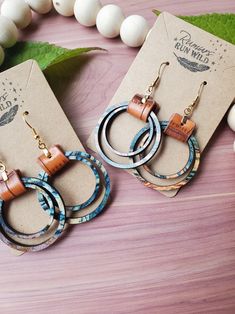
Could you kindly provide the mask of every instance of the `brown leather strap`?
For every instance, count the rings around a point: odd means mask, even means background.
[[[51,176],[64,167],[69,161],[69,159],[65,156],[63,152],[57,144],[49,149],[50,154],[51,152],[51,157],[49,158],[44,155],[41,155],[37,160],[39,164],[48,175]]]
[[[186,119],[185,123],[182,123],[182,121],[183,117],[179,114],[176,113],[172,115],[166,128],[164,132],[166,134],[178,140],[183,142],[187,142],[189,138],[192,134],[196,126],[196,125],[192,120]]]
[[[127,112],[134,116],[135,117],[145,122],[147,122],[149,116],[151,112],[157,110],[159,107],[152,97],[149,97],[149,98],[144,104],[142,103],[143,95],[136,94],[129,103],[127,110]]]
[[[0,180],[0,198],[4,201],[9,201],[22,194],[26,192],[26,189],[23,183],[20,178],[20,175],[19,170],[14,170],[7,174],[8,178],[7,181],[4,181],[1,177]]]

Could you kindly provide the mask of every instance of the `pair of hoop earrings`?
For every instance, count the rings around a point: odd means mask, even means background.
[[[140,94],[135,94],[131,101],[127,101],[110,107],[106,110],[100,119],[95,129],[95,142],[97,150],[101,157],[109,164],[117,168],[124,169],[133,169],[133,174],[146,186],[155,190],[168,191],[177,189],[187,184],[195,175],[198,169],[200,161],[200,149],[196,138],[193,134],[196,124],[190,119],[196,106],[199,102],[203,88],[207,83],[206,81],[202,82],[199,88],[197,96],[193,102],[185,109],[183,115],[175,113],[171,116],[169,121],[159,121],[156,114],[160,106],[153,100],[153,93],[160,82],[162,71],[170,64],[168,61],[162,63],[159,68],[158,75],[155,81],[149,86],[144,95]],[[160,174],[152,170],[148,164],[153,158],[159,150],[162,138],[162,133],[172,137],[179,141],[187,143],[189,148],[189,156],[187,162],[184,167],[175,173],[171,174]],[[108,131],[114,119],[123,112],[126,112],[138,119],[147,123],[134,137],[132,141],[128,152],[121,152],[113,148],[110,143],[108,135]],[[180,178],[179,182],[169,185],[160,185],[150,182],[142,176],[140,169],[141,165],[152,177],[166,180]],[[104,150],[104,146],[108,150],[117,156],[131,159],[129,163],[119,163],[108,157]]]
[[[31,252],[43,250],[55,242],[63,233],[66,224],[78,224],[89,221],[101,213],[108,201],[110,194],[110,179],[108,174],[102,163],[89,154],[79,151],[69,151],[63,152],[59,146],[55,145],[49,149],[35,129],[29,123],[26,119],[28,112],[24,112],[23,117],[24,121],[33,132],[34,139],[38,141],[38,148],[44,152],[38,159],[38,163],[42,167],[43,171],[39,174],[38,178],[30,177],[22,177],[20,170],[7,171],[5,164],[0,160],[0,239],[9,246],[20,251],[29,251]],[[71,161],[77,161],[82,163],[91,169],[95,177],[95,188],[90,198],[81,204],[71,206],[65,205],[62,197],[58,190],[50,184],[53,175],[66,165]],[[6,221],[4,212],[5,207],[5,203],[10,201],[19,196],[27,191],[27,189],[35,189],[38,193],[38,200],[42,208],[48,215],[50,220],[47,225],[37,232],[28,234],[19,232],[10,226]],[[74,217],[74,214],[86,208],[97,200],[102,195],[102,199],[98,206],[89,213],[81,217]],[[42,242],[35,244],[31,242],[36,239]]]

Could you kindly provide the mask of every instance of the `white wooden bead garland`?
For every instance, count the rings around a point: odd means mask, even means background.
[[[131,47],[138,47],[142,45],[146,37],[147,22],[142,16],[131,16],[125,20],[123,19],[125,18],[120,7],[112,4],[102,7],[100,0],[13,0],[4,0],[1,7],[1,15],[9,18],[20,29],[27,27],[30,23],[32,19],[32,10],[39,14],[45,14],[52,10],[53,5],[55,9],[59,14],[67,17],[75,15],[75,17],[80,24],[88,27],[96,25],[98,30],[104,37],[113,38],[120,35],[120,29],[123,23],[121,39],[122,37],[125,44]]]
[[[121,37],[126,45],[132,47],[138,47],[142,45],[149,29],[147,21],[142,16],[131,16],[125,19],[124,15],[120,7],[112,4],[102,7],[100,0],[4,0],[1,6],[0,27],[0,45],[4,48],[12,47],[16,42],[18,38],[18,32],[17,28],[22,29],[27,27],[31,23],[32,17],[32,10],[39,14],[45,14],[51,11],[53,6],[58,13],[66,17],[74,15],[78,22],[83,25],[88,27],[96,25],[98,30],[104,37],[113,38],[120,35],[120,28],[121,30]],[[1,58],[0,66],[5,59]],[[5,55],[1,52],[1,56]]]

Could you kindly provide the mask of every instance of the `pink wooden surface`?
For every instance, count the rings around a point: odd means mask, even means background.
[[[200,172],[196,179],[174,199],[168,199],[156,192],[147,189],[126,173],[108,168],[113,182],[113,203],[104,214],[92,222],[73,229],[65,239],[47,251],[36,254],[26,254],[21,257],[12,256],[4,245],[0,245],[0,314],[25,313],[77,313],[81,314],[132,313],[155,314],[182,313],[224,313],[235,314],[235,177],[234,154],[232,150],[234,135],[223,121],[211,142],[204,156]],[[49,16],[35,17],[33,25],[24,32],[23,39],[42,40],[59,44],[66,47],[98,46],[109,49],[108,53],[94,53],[60,67],[49,77],[53,90],[80,138],[84,143],[100,115],[110,100],[138,51],[124,46],[119,39],[111,40],[103,39],[95,29],[87,29],[77,24],[73,18],[64,18],[52,12]],[[139,0],[117,0],[113,3],[120,4],[126,14],[142,14],[153,24],[155,17],[150,11],[154,8],[168,11],[174,14],[197,14],[209,12],[235,12],[235,0],[186,1],[166,0],[153,1]],[[70,70],[65,73],[60,71],[65,67]]]

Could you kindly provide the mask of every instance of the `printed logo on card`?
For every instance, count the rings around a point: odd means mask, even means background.
[[[192,72],[201,72],[210,70],[210,71],[216,71],[216,66],[223,62],[223,55],[226,51],[226,49],[220,41],[216,39],[214,41],[210,39],[210,43],[213,48],[212,49],[204,46],[194,41],[192,36],[189,32],[185,30],[181,30],[179,34],[174,38],[174,54],[177,60],[181,66],[188,70]]]
[[[21,96],[22,89],[13,85],[13,82],[12,82],[6,78],[6,79],[1,82],[0,83],[0,127],[4,126],[12,122],[14,119],[22,102],[21,98],[20,94]]]

